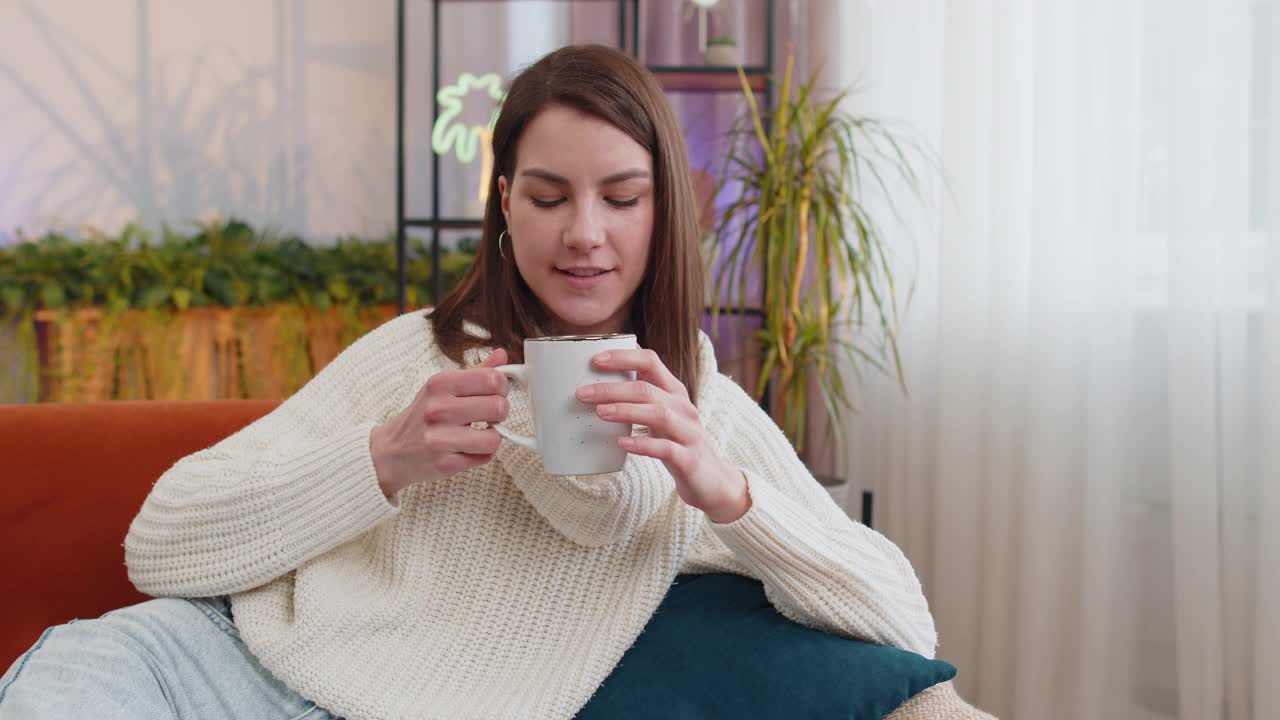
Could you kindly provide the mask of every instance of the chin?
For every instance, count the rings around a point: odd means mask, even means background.
[[[572,304],[562,304],[550,307],[551,313],[565,331],[556,334],[581,334],[585,333],[621,331],[621,328],[608,328],[602,327],[618,315],[621,306],[611,306],[609,310],[602,310],[595,308],[586,308]]]

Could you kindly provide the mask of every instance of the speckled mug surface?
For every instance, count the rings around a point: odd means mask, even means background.
[[[501,366],[497,369],[513,381],[524,385],[528,391],[534,423],[534,437],[521,435],[500,424],[494,428],[507,439],[540,454],[545,471],[552,475],[583,475],[617,472],[623,469],[627,453],[617,444],[617,437],[632,435],[632,424],[605,421],[598,416],[594,405],[581,402],[576,397],[577,388],[587,384],[635,380],[634,371],[607,371],[596,368],[592,363],[593,356],[608,350],[633,349],[638,346],[635,334],[599,334],[529,338],[524,341],[525,363]]]

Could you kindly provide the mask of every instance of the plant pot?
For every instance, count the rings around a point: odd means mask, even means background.
[[[703,54],[704,64],[708,66],[735,66],[739,65],[738,50],[737,46],[716,44],[714,45],[708,45]]]
[[[114,362],[120,342],[113,334],[100,332],[101,311],[95,308],[75,311],[40,310],[34,314],[35,335],[39,364],[37,399],[42,402],[63,401],[88,401],[106,398],[114,389]],[[113,358],[111,363],[101,362],[101,358]]]
[[[283,399],[298,389],[356,338],[395,315],[395,306],[378,306],[351,311],[334,307],[324,312],[288,305],[248,308],[197,308],[179,312],[130,310],[119,313],[104,313],[99,307],[65,311],[41,310],[34,317],[39,373],[37,398],[43,402],[154,399],[187,400],[235,398]]]
[[[396,307],[389,305],[357,308],[352,315],[346,310],[335,307],[323,312],[312,310],[307,312],[307,340],[311,367],[317,372],[329,363],[345,348],[366,332],[396,316]]]

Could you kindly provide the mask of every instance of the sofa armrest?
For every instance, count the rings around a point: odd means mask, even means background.
[[[5,547],[4,583],[11,591],[0,594],[0,615],[4,626],[0,636],[0,667],[6,667],[30,646],[45,628],[77,618],[96,617],[106,611],[147,599],[130,585],[124,563],[123,541],[128,527],[157,478],[178,459],[215,443],[275,408],[277,401],[227,400],[223,401],[159,401],[13,405],[0,405],[0,547]]]

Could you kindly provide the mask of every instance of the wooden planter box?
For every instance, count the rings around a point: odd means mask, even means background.
[[[363,308],[354,313],[336,307],[324,312],[284,305],[261,308],[199,308],[179,312],[130,310],[114,316],[95,308],[70,311],[41,310],[34,315],[40,372],[38,399],[42,402],[142,399],[209,399],[242,398],[281,399],[294,392],[355,339],[395,315],[394,305]]]

